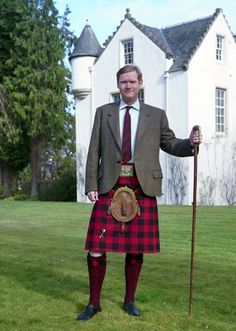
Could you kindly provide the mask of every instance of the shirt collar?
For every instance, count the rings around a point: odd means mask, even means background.
[[[139,111],[140,109],[140,103],[138,98],[131,106],[133,107],[131,108],[135,108],[134,109]],[[124,99],[121,99],[119,107],[120,110],[126,108],[128,105],[122,100]]]

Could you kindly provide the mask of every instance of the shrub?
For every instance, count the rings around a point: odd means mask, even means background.
[[[14,200],[19,201],[23,201],[28,199],[29,197],[29,195],[19,192],[15,193],[13,196]]]
[[[76,201],[76,177],[74,169],[68,169],[63,173],[59,179],[50,181],[44,181],[40,183],[39,188],[39,194],[38,196],[39,200],[44,201]]]

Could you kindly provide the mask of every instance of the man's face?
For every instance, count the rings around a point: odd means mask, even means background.
[[[120,75],[119,80],[117,83],[117,87],[119,88],[122,98],[126,104],[130,105],[136,101],[138,97],[139,92],[142,86],[143,81],[142,80],[138,80],[138,76],[136,71],[132,71],[130,72],[124,73]]]

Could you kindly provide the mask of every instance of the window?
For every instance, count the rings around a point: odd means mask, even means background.
[[[216,38],[216,60],[219,62],[223,62],[224,60],[224,37],[217,35]]]
[[[129,64],[133,63],[133,41],[134,40],[131,39],[127,40],[123,42],[124,54],[124,62],[125,64]]]
[[[216,132],[219,133],[224,133],[225,131],[225,114],[226,108],[225,110],[226,96],[226,92],[224,89],[216,88],[215,105],[215,116]]]
[[[139,100],[142,102],[144,102],[144,89],[141,89],[139,93]]]
[[[113,93],[111,94],[112,98],[112,101],[115,102],[119,102],[120,100],[120,93]]]

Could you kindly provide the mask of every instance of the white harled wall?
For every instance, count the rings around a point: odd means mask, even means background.
[[[164,91],[164,76],[166,61],[164,52],[161,50],[149,39],[128,20],[125,20],[124,22],[106,48],[106,49],[97,61],[94,68],[94,92],[94,107],[96,107],[112,101],[111,97],[111,93],[118,92],[116,81],[116,72],[124,65],[123,60],[123,55],[120,49],[122,46],[122,41],[132,38],[134,43],[134,63],[140,66],[143,73],[145,96],[145,102],[159,107],[163,109],[165,104]]]
[[[123,64],[122,41],[132,38],[134,43],[134,61],[141,69],[143,73],[144,83],[145,103],[165,109],[169,118],[170,126],[179,138],[187,138],[193,125],[197,124],[201,125],[204,137],[204,141],[200,148],[199,160],[198,189],[198,202],[205,204],[226,204],[221,195],[222,185],[222,176],[228,172],[232,171],[232,144],[235,143],[234,132],[236,125],[236,111],[235,113],[236,97],[235,89],[236,83],[236,45],[228,26],[222,14],[219,14],[203,41],[189,63],[188,70],[174,72],[166,74],[166,72],[171,65],[171,60],[167,60],[163,51],[148,38],[128,20],[125,20],[97,61],[91,66],[91,59],[86,59],[90,64],[86,64],[87,70],[81,72],[74,64],[74,78],[78,75],[79,80],[77,84],[81,89],[90,85],[91,91],[86,98],[76,101],[76,129],[77,155],[78,201],[85,201],[84,188],[84,174],[87,151],[95,112],[97,107],[106,103],[112,102],[111,93],[118,92],[116,81],[116,73]],[[225,88],[227,92],[227,134],[222,136],[215,136],[215,87]],[[168,164],[169,160],[166,154],[161,152],[161,162],[164,176],[163,185],[163,196],[159,199],[159,203],[172,203],[168,191],[168,180],[171,175],[168,170]],[[184,201],[185,205],[192,203],[193,158],[183,158],[188,183],[187,192]],[[226,58],[224,64],[217,64],[215,58],[215,42],[216,34],[224,35],[226,42]],[[82,85],[83,75],[87,83]]]
[[[171,65],[172,61],[166,59],[164,52],[138,29],[128,20],[125,20],[122,25],[106,48],[106,50],[99,58],[95,65],[93,75],[93,82],[94,86],[93,93],[94,98],[93,109],[93,115],[94,115],[96,108],[101,105],[112,101],[111,93],[118,93],[116,78],[116,72],[124,65],[122,47],[122,41],[126,40],[130,38],[133,39],[134,47],[134,63],[140,67],[143,74],[145,99],[145,103],[164,109],[166,109],[166,81],[165,74],[167,67]],[[165,156],[161,153],[161,162],[164,178],[166,178],[166,161]],[[165,193],[160,200],[161,204],[165,202]],[[163,188],[165,188],[165,184],[163,181]]]
[[[91,102],[92,97],[90,93],[86,98],[82,99],[83,100],[76,99],[76,160],[77,182],[77,201],[82,202],[86,201],[86,197],[84,192],[85,176],[85,171],[86,161],[92,125]]]
[[[86,56],[86,57],[76,57],[71,59],[72,75],[72,92],[75,96],[76,110],[75,117],[76,115],[76,161],[77,183],[77,201],[86,201],[86,197],[84,192],[85,176],[85,170],[86,160],[88,149],[91,131],[93,122],[92,105],[93,96],[92,95],[92,88],[93,84],[92,79],[93,68],[95,57]]]
[[[234,39],[222,14],[220,14],[217,18],[191,61],[188,72],[189,79],[188,84],[189,113],[188,122],[189,128],[196,123],[201,125],[204,137],[204,143],[200,146],[199,163],[199,186],[198,197],[199,203],[206,204],[225,204],[226,202],[222,196],[221,192],[223,188],[222,183],[227,172],[230,173],[232,165],[232,144],[236,141],[233,133],[236,123],[236,113],[234,110],[236,103],[236,96],[235,92],[236,80],[236,47]],[[215,130],[215,89],[218,88],[226,89],[226,133],[216,135]],[[216,40],[216,35],[222,35],[225,39],[225,61],[222,63],[218,63],[215,58]],[[193,172],[192,166],[190,163],[190,172]],[[192,188],[192,180],[188,183]]]
[[[177,71],[175,72],[170,72],[168,76],[168,100],[166,110],[169,122],[170,127],[175,133],[178,138],[188,138],[189,134],[188,121],[188,95],[187,91],[188,83],[188,71]],[[166,163],[166,167],[164,175],[163,187],[165,194],[162,199],[160,203],[173,204],[170,196],[170,190],[168,184],[168,182],[172,177],[174,175],[169,172],[169,157],[165,154]],[[188,158],[182,159],[181,157],[181,162],[183,162],[184,167],[187,168],[188,166]],[[189,203],[188,191],[183,203]],[[188,171],[186,174],[187,178],[189,176]]]

